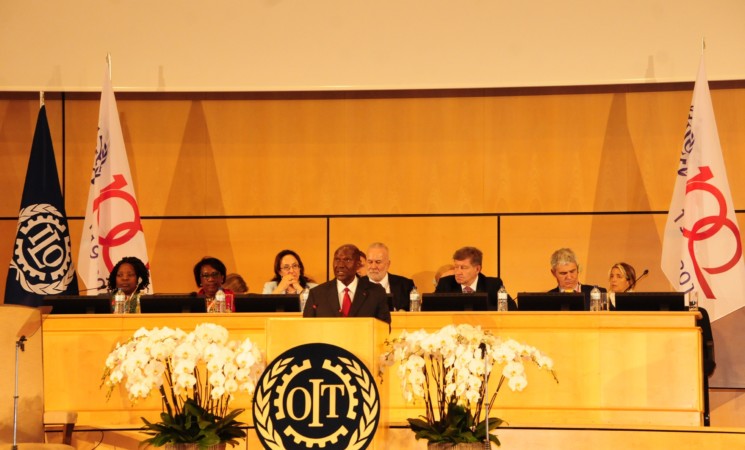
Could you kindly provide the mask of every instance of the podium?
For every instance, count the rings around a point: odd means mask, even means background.
[[[371,374],[379,393],[380,403],[380,415],[377,431],[368,448],[375,449],[384,449],[388,422],[387,411],[388,383],[380,383],[378,376],[378,357],[382,351],[384,342],[389,334],[389,324],[373,318],[268,318],[266,326],[266,357],[269,364],[286,351],[304,344],[328,344],[343,348],[358,358],[367,368]]]

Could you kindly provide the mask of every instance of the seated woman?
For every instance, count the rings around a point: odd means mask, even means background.
[[[145,290],[150,285],[149,271],[142,261],[136,257],[124,257],[114,266],[109,276],[108,283],[108,288],[113,296],[120,288],[125,295],[125,313],[139,313],[140,309],[139,300],[141,291]]]
[[[368,263],[366,254],[364,252],[360,251],[360,263],[359,267],[356,272],[356,273],[358,277],[362,277],[367,276],[368,270]]]
[[[445,276],[454,275],[455,271],[455,266],[452,264],[446,264],[437,269],[434,276],[434,283],[435,289],[438,284],[440,279]]]
[[[609,286],[608,291],[613,293],[620,292],[631,292],[636,283],[636,276],[635,269],[630,265],[624,262],[619,262],[612,266],[609,272]]]
[[[210,312],[213,306],[215,294],[223,285],[226,275],[226,267],[219,259],[212,257],[205,257],[195,264],[193,271],[196,284],[200,288],[197,295],[207,298],[207,311]],[[226,297],[226,311],[231,312],[235,312],[234,301],[233,303],[234,292],[229,289],[222,289]]]
[[[274,271],[275,275],[273,279],[265,284],[263,290],[262,294],[298,294],[306,288],[312,288],[318,285],[305,276],[303,264],[298,254],[291,250],[283,250],[276,255],[274,263]]]
[[[246,282],[240,274],[236,273],[231,273],[226,275],[225,281],[222,288],[232,290],[236,294],[243,294],[248,293],[249,289]]]

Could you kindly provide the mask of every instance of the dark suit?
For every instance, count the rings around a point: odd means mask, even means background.
[[[487,277],[479,272],[476,292],[486,292],[488,296],[490,310],[497,310],[497,294],[499,290],[503,285],[502,280],[497,277]],[[444,277],[440,278],[435,291],[437,293],[463,293],[463,288],[456,280],[454,275]],[[508,295],[508,309],[511,311],[517,310],[517,306],[514,300]]]
[[[350,317],[373,317],[390,324],[391,318],[385,290],[382,286],[372,283],[366,277],[358,279],[357,285],[349,314]],[[342,317],[337,286],[337,280],[334,279],[310,289],[308,299],[303,312],[303,317]]]
[[[594,286],[590,285],[581,284],[580,286],[582,295],[584,293],[584,310],[589,312],[590,308],[590,294]],[[558,286],[553,289],[547,292],[551,293],[556,292],[556,293],[561,292]],[[605,288],[599,287],[600,292],[607,292]],[[614,310],[614,307],[610,308]]]
[[[410,293],[414,286],[413,280],[405,277],[388,273],[388,280],[391,294],[393,298],[392,305],[395,310],[403,310],[408,311],[410,308]],[[369,280],[368,276],[363,277],[364,278]]]

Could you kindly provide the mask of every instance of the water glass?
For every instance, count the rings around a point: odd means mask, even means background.
[[[688,294],[688,310],[691,311],[697,311],[698,309],[698,292],[696,291],[690,291]]]
[[[605,311],[609,309],[608,304],[609,306],[608,293],[604,292],[601,292],[600,296],[600,306],[599,310],[601,311]]]
[[[608,291],[607,296],[606,310],[610,310],[614,307],[615,303],[615,292],[609,292]]]

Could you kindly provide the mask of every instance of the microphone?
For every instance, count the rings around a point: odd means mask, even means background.
[[[91,291],[95,291],[104,289],[108,289],[105,287],[94,287],[90,288],[84,289],[79,289],[79,293],[81,293]]]
[[[489,375],[488,373],[489,361],[486,354],[486,344],[483,342],[479,345],[484,363],[483,397],[482,401],[485,414],[485,436],[484,449],[491,449],[490,443],[489,422],[489,403],[487,398],[488,392],[488,385]]]
[[[641,275],[632,283],[630,284],[628,288],[623,291],[626,292],[627,292],[635,287],[638,282],[643,278],[649,274],[649,269],[645,269]]]

